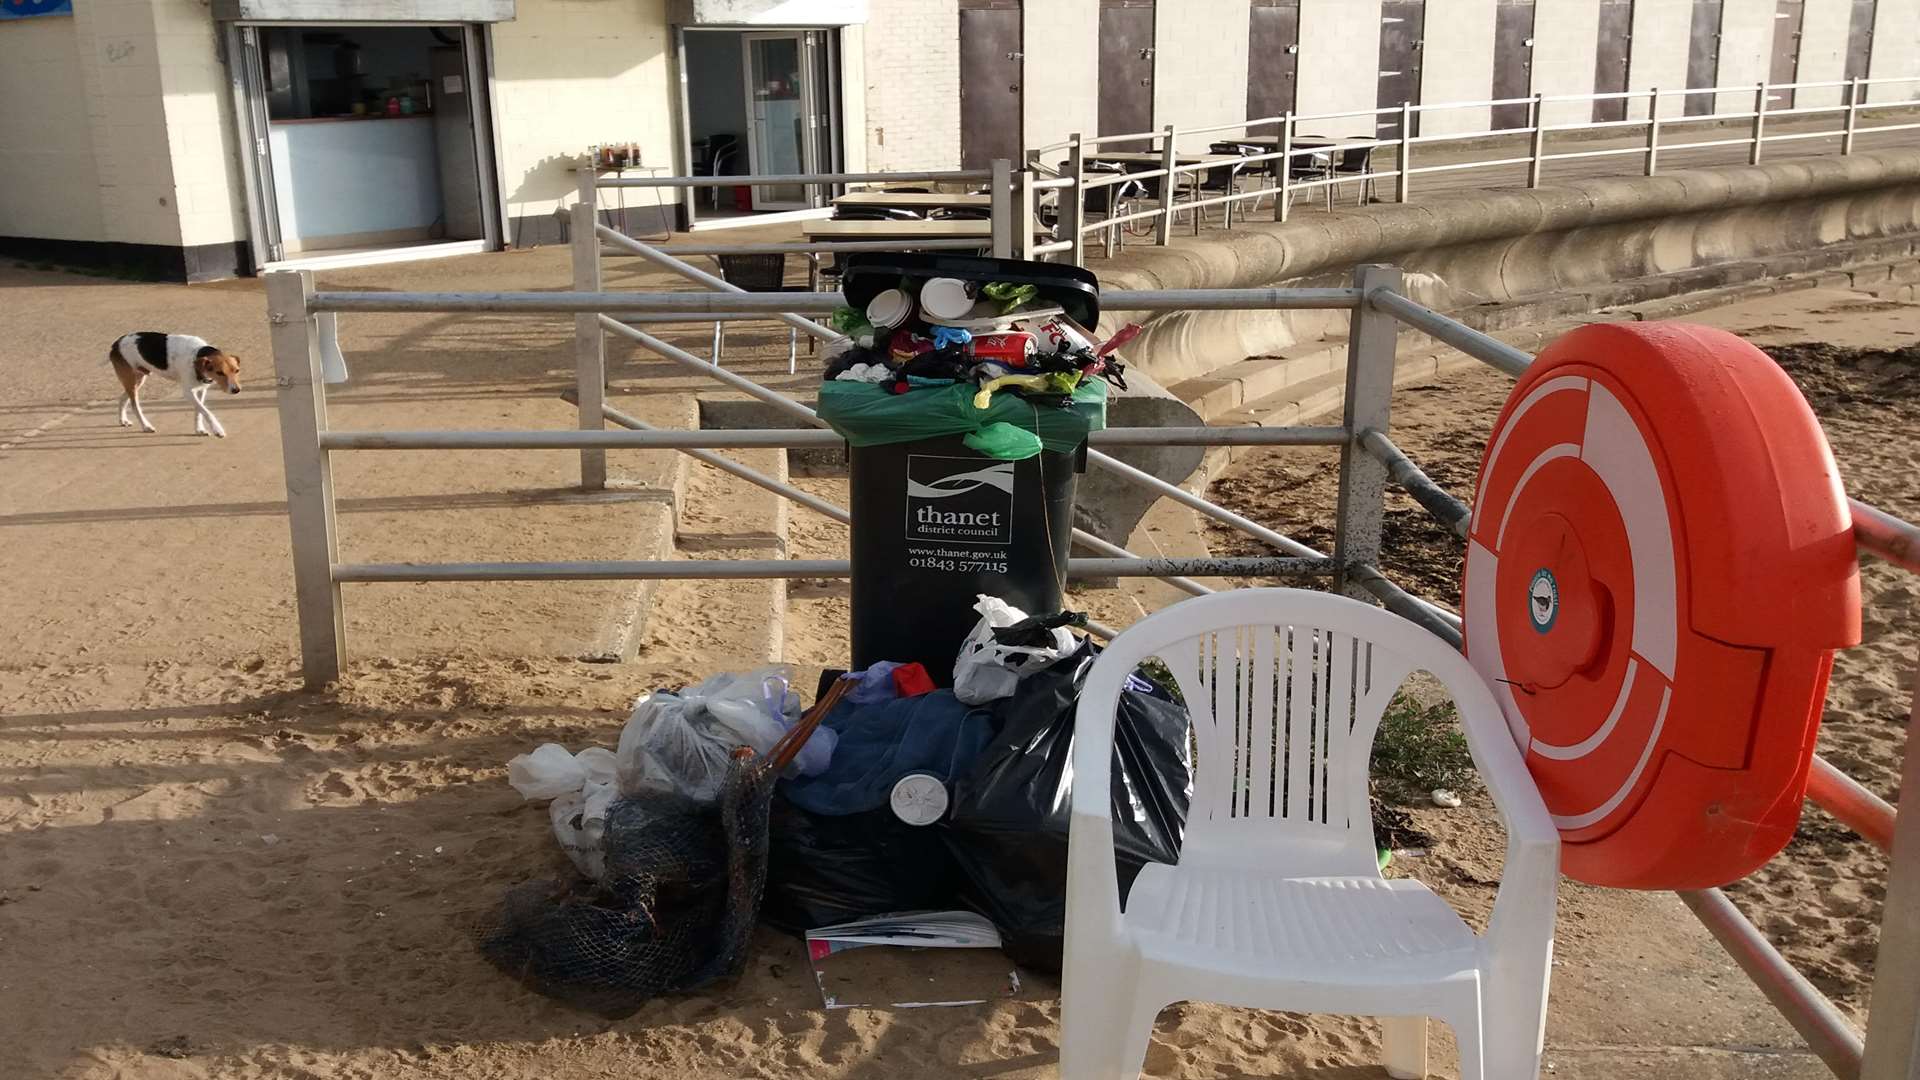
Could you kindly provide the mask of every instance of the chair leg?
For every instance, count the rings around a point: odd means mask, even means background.
[[[712,349],[712,361],[717,367],[722,363],[724,340],[724,323],[716,321],[714,325],[714,331]]]
[[[1379,1018],[1383,1029],[1384,1063],[1389,1076],[1397,1080],[1419,1080],[1427,1076],[1427,1018],[1423,1016]]]
[[[1124,987],[1091,1003],[1076,994],[1075,1008],[1063,1005],[1059,1080],[1136,1080],[1140,1076],[1159,1009],[1143,1001],[1131,999]]]
[[[1447,1023],[1453,1032],[1458,1051],[1460,1080],[1486,1080],[1482,1020],[1480,1012],[1476,1010],[1456,1018],[1448,1018]],[[1524,1076],[1515,1073],[1513,1080],[1534,1080],[1536,1074]],[[1506,1076],[1497,1080],[1509,1080]]]

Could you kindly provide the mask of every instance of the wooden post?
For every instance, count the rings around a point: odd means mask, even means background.
[[[1290,213],[1291,161],[1292,142],[1295,132],[1295,120],[1293,112],[1289,111],[1284,115],[1279,146],[1282,155],[1278,160],[1278,187],[1275,211],[1275,222],[1287,222]]]
[[[1011,163],[1008,159],[998,158],[991,161],[991,217],[992,255],[997,258],[1010,258],[1013,252],[1013,197]]]
[[[603,405],[606,376],[604,333],[599,326],[598,313],[582,312],[575,316],[575,358],[579,429],[599,431],[604,429]],[[592,293],[601,291],[600,257],[595,207],[591,201],[577,201],[572,210],[573,289],[577,292]],[[587,448],[580,451],[581,487],[590,491],[605,489],[607,480],[606,451],[601,448]]]
[[[1161,177],[1160,215],[1157,220],[1156,243],[1163,246],[1170,242],[1178,176],[1171,173],[1177,162],[1176,135],[1174,125],[1164,127],[1161,168],[1168,173]]]
[[[344,655],[344,619],[339,586],[331,572],[339,557],[329,456],[319,443],[327,425],[324,379],[310,300],[314,290],[309,272],[281,272],[267,274],[267,296],[275,370],[303,676],[307,689],[317,691],[340,676]]]
[[[1858,111],[1864,91],[1863,80],[1855,76],[1848,89],[1849,93],[1848,105],[1844,118],[1844,130],[1842,142],[1842,155],[1849,155],[1853,153],[1858,117]]]
[[[1528,188],[1539,188],[1543,170],[1546,130],[1544,111],[1544,94],[1536,93],[1531,104],[1532,128],[1528,184]]]
[[[1757,85],[1749,159],[1749,165],[1757,165],[1761,162],[1764,133],[1764,123],[1768,102],[1768,84],[1763,81]]]
[[[1069,138],[1067,173],[1073,180],[1073,187],[1061,191],[1061,213],[1058,219],[1067,223],[1068,239],[1074,244],[1069,253],[1069,261],[1076,266],[1084,266],[1086,261],[1086,242],[1084,234],[1086,203],[1084,185],[1086,181],[1085,158],[1081,133],[1075,132]]]
[[[1645,157],[1645,175],[1649,177],[1656,175],[1659,140],[1660,119],[1658,110],[1660,106],[1659,90],[1655,88],[1648,92],[1649,106],[1649,113]]]
[[[1398,203],[1405,204],[1410,201],[1411,163],[1414,113],[1410,102],[1402,102],[1400,119],[1401,127],[1398,151],[1396,192]],[[1329,201],[1331,205],[1332,185],[1329,185]]]
[[[1351,317],[1343,424],[1351,435],[1342,448],[1334,556],[1340,567],[1337,581],[1342,591],[1361,600],[1372,596],[1347,573],[1350,566],[1378,565],[1384,516],[1384,498],[1389,476],[1386,466],[1362,445],[1361,433],[1369,429],[1388,432],[1399,322],[1390,314],[1376,309],[1366,299],[1375,290],[1400,291],[1402,276],[1398,267],[1364,264],[1354,269],[1353,284],[1362,296]]]

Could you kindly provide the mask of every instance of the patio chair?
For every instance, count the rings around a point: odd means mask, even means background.
[[[1212,194],[1230,194],[1237,190],[1238,177],[1248,166],[1243,163],[1235,162],[1209,167],[1199,173],[1199,182],[1195,191],[1195,200],[1207,198]],[[1214,144],[1210,152],[1244,156],[1242,149],[1236,144]],[[1223,212],[1224,228],[1231,229],[1234,203],[1228,202],[1219,204]],[[1198,235],[1206,212],[1205,207],[1192,211],[1194,235]],[[1224,145],[1229,149],[1219,149]]]
[[[730,284],[751,292],[804,292],[807,286],[790,286],[785,284],[786,255],[782,253],[767,254],[722,254],[715,257],[720,269],[720,276]],[[723,357],[725,322],[716,321],[714,325],[713,362],[719,366]],[[789,326],[789,374],[797,370],[798,329]],[[811,352],[813,339],[809,337]]]
[[[701,159],[694,163],[693,176],[721,176],[733,174],[738,154],[738,135],[720,133],[708,137]],[[722,187],[706,188],[710,203],[715,210],[719,210]]]
[[[1126,180],[1121,182],[1083,190],[1082,195],[1083,206],[1088,215],[1098,215],[1100,219],[1109,219],[1119,214],[1126,203],[1145,197],[1147,188],[1138,180]],[[1127,173],[1126,168],[1119,163],[1089,160],[1084,162],[1084,172],[1089,179]],[[1113,250],[1117,238],[1116,227],[1109,227],[1103,241],[1108,255]],[[1061,162],[1059,169],[1061,175],[1071,175],[1072,162]]]
[[[1559,838],[1492,694],[1463,656],[1430,632],[1385,611],[1336,594],[1287,589],[1239,589],[1184,601],[1143,619],[1114,640],[1090,670],[1076,716],[1062,1003],[1061,1080],[1112,1080],[1137,1077],[1158,1012],[1178,1000],[1204,1000],[1244,1007],[1382,1017],[1387,1071],[1396,1078],[1425,1076],[1427,1017],[1448,1023],[1460,1048],[1462,1080],[1535,1080],[1539,1070],[1552,941]],[[1508,841],[1502,879],[1486,932],[1478,936],[1447,904],[1415,880],[1381,877],[1370,817],[1367,762],[1380,715],[1405,678],[1417,669],[1434,676],[1451,696],[1480,775],[1504,821]],[[1123,687],[1140,662],[1157,657],[1172,672],[1192,717],[1196,749],[1194,790],[1178,865],[1146,865],[1121,908],[1115,868],[1110,771],[1115,710]]]
[[[1375,148],[1370,145],[1339,148],[1328,166],[1328,175],[1337,178],[1342,177],[1363,178],[1355,206],[1363,206],[1372,201],[1375,195],[1375,179],[1371,171],[1371,156]],[[1331,210],[1333,190],[1337,183],[1328,186],[1328,203]]]

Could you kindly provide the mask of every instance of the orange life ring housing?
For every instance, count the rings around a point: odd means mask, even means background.
[[[1797,824],[1834,649],[1859,642],[1859,580],[1849,512],[1834,460],[1817,420],[1789,377],[1758,349],[1724,330],[1676,323],[1589,324],[1554,341],[1519,380],[1494,426],[1479,477],[1463,583],[1466,654],[1493,687],[1562,837],[1562,867],[1567,876],[1595,885],[1648,889],[1715,887],[1745,876],[1785,847]]]

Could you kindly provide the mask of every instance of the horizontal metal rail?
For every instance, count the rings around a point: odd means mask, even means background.
[[[1532,363],[1533,357],[1524,351],[1464,325],[1397,293],[1386,290],[1376,290],[1368,295],[1368,301],[1374,308],[1387,312],[1407,325],[1511,375],[1518,376]]]
[[[627,431],[555,430],[330,430],[319,434],[320,445],[326,450],[575,450],[586,448],[678,450],[783,448],[818,449],[839,447],[846,441],[834,431],[813,429],[657,429],[634,420]],[[1343,445],[1347,440],[1344,427],[1262,427],[1249,425],[1230,427],[1131,427],[1100,429],[1089,434],[1088,442],[1095,447],[1176,446],[1282,446]]]
[[[1896,809],[1857,781],[1818,755],[1813,758],[1806,794],[1807,798],[1884,851],[1891,853],[1896,819]]]
[[[1719,889],[1678,892],[1681,899],[1829,1069],[1843,1080],[1858,1078],[1864,1049],[1862,1038],[1835,1006],[1785,959]]]
[[[843,295],[836,292],[749,293],[745,292],[552,292],[405,293],[401,292],[315,292],[312,310],[369,313],[479,312],[518,315],[594,313],[619,314],[657,314],[829,313],[847,304]],[[1102,307],[1110,310],[1349,309],[1358,304],[1359,292],[1345,288],[1304,288],[1300,289],[1109,290],[1100,291]]]
[[[676,256],[713,256],[733,254],[786,254],[899,252],[903,242],[896,241],[845,241],[754,243],[730,245],[682,245],[662,246],[656,250]],[[974,238],[920,238],[911,242],[914,250],[965,250],[990,245],[991,237]],[[636,258],[635,253],[602,248],[601,258]]]
[[[739,580],[845,578],[852,574],[849,560],[731,559],[727,560],[650,560],[394,563],[341,563],[333,567],[333,580],[340,583],[415,582],[663,580]],[[1307,578],[1330,576],[1336,571],[1331,559],[1251,558],[1074,558],[1069,561],[1068,578],[1156,577],[1193,574],[1216,577],[1274,577]]]
[[[1849,499],[1855,542],[1860,549],[1911,573],[1920,574],[1920,527],[1896,517],[1857,499]]]
[[[992,171],[987,169],[909,172],[790,174],[596,178],[594,186],[601,189],[620,188],[699,187],[776,186],[904,182],[976,181],[992,179]]]
[[[1441,488],[1382,432],[1375,429],[1367,429],[1361,435],[1361,445],[1387,467],[1391,478],[1402,486],[1415,501],[1462,539],[1467,538],[1471,514],[1470,507]]]

